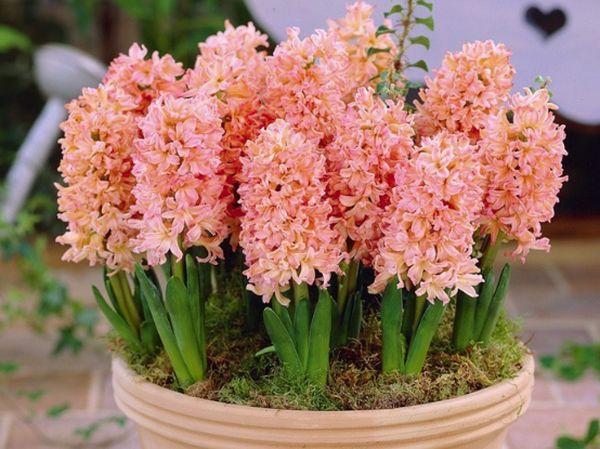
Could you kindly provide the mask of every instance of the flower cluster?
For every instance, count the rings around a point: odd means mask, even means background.
[[[484,169],[488,184],[484,200],[485,210],[482,219],[484,227],[494,240],[500,231],[508,238],[517,242],[516,255],[520,254],[523,260],[531,249],[549,250],[549,242],[547,238],[541,238],[541,223],[550,220],[554,214],[554,207],[558,200],[558,192],[567,178],[562,175],[562,158],[566,153],[563,141],[565,137],[564,126],[555,123],[552,111],[557,107],[550,102],[548,91],[544,88],[533,92],[527,88],[524,94],[518,93],[512,96],[508,105],[491,118],[483,131],[481,144]]]
[[[340,219],[338,227],[341,233],[353,242],[350,255],[364,264],[369,265],[377,246],[381,234],[380,225],[384,210],[390,201],[389,197],[394,183],[394,176],[398,167],[406,163],[412,147],[414,133],[402,101],[386,103],[375,95],[371,88],[361,88],[356,93],[354,101],[349,104],[336,132],[335,140],[327,147],[328,169],[329,173],[328,192],[336,214]]]
[[[136,141],[133,173],[137,181],[133,191],[137,201],[133,209],[138,215],[132,222],[140,232],[134,240],[135,251],[145,253],[150,265],[163,264],[169,251],[180,259],[182,255],[181,247],[202,246],[208,251],[207,260],[214,262],[216,258],[222,256],[220,245],[227,235],[227,227],[224,220],[226,205],[221,199],[224,190],[225,176],[221,174],[221,140],[223,132],[217,109],[217,100],[204,94],[187,98],[164,95],[150,105],[147,114],[139,124],[142,137]]]
[[[333,226],[332,208],[326,199],[325,170],[325,159],[315,145],[285,121],[279,119],[263,130],[255,141],[249,142],[246,148],[246,155],[242,159],[242,173],[246,182],[240,186],[239,193],[243,214],[240,243],[244,250],[248,268],[245,272],[250,281],[249,288],[268,302],[273,295],[282,303],[287,302],[282,293],[289,288],[290,282],[314,284],[317,270],[322,274],[322,285],[327,286],[331,273],[338,273],[340,263],[344,257],[340,236]]]
[[[447,53],[440,68],[433,79],[426,78],[426,88],[421,90],[420,95],[421,102],[416,104],[417,112],[415,121],[419,136],[429,136],[443,129],[452,132],[463,132],[475,140],[479,138],[479,132],[486,122],[490,114],[496,113],[506,100],[510,92],[515,71],[509,61],[510,53],[503,44],[496,44],[491,41],[466,43],[459,53]]]
[[[132,192],[135,182],[132,172],[132,149],[137,130],[132,112],[138,106],[127,94],[118,88],[101,85],[96,89],[86,88],[80,97],[70,102],[67,106],[69,117],[61,126],[65,136],[60,141],[63,151],[59,169],[66,186],[57,185],[58,195],[59,218],[68,224],[68,230],[56,240],[71,247],[64,254],[63,259],[77,262],[86,259],[93,265],[100,261],[112,270],[119,268],[130,271],[135,261],[131,246],[131,240],[136,234],[129,221],[132,215],[131,208],[135,201]]]
[[[371,86],[374,75],[393,68],[398,49],[390,34],[378,34],[370,6],[359,1],[348,8],[346,16],[303,38],[295,27],[270,55],[266,54],[267,38],[251,24],[235,27],[226,22],[224,30],[200,44],[195,67],[186,70],[169,55],[151,54],[136,44],[112,63],[102,84],[68,105],[69,117],[63,125],[63,158],[60,168],[65,184],[59,187],[60,218],[68,223],[68,230],[58,241],[71,246],[64,258],[104,263],[112,270],[131,270],[137,259],[157,266],[171,256],[179,260],[190,247],[204,247],[207,262],[223,258],[223,241],[244,251],[249,288],[266,299],[285,301],[284,293],[293,282],[326,285],[333,273],[342,274],[340,263],[352,260],[375,270],[374,292],[380,292],[392,277],[430,300],[446,301],[459,290],[473,296],[481,278],[473,250],[476,238],[502,235],[517,242],[516,254],[525,257],[530,249],[546,249],[549,243],[541,235],[541,223],[551,219],[561,185],[564,129],[555,123],[547,90],[510,95],[514,71],[506,47],[489,41],[465,44],[460,52],[447,54],[440,69],[421,92],[414,113],[402,98],[383,100]],[[390,49],[369,55],[368,48]]]
[[[431,301],[439,299],[445,302],[460,289],[471,296],[477,296],[474,287],[482,281],[476,261],[472,254],[475,223],[481,206],[483,178],[475,149],[464,135],[442,132],[430,138],[424,138],[420,146],[414,148],[407,165],[399,167],[396,173],[396,184],[391,193],[391,202],[383,219],[383,236],[379,243],[379,251],[374,261],[377,277],[370,289],[375,292],[382,291],[389,280],[397,275],[400,287],[408,283],[416,287],[416,295],[425,295]]]

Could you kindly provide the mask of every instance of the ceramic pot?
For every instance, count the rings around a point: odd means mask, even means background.
[[[137,425],[143,449],[277,449],[282,448],[333,449],[356,449],[369,448],[394,449],[502,449],[508,426],[524,413],[529,405],[534,382],[534,361],[532,355],[526,355],[522,368],[515,378],[458,398],[422,405],[386,410],[346,411],[323,412],[267,409],[233,405],[195,398],[166,389],[145,381],[134,373],[119,359],[113,360],[113,383],[116,402],[125,415]]]

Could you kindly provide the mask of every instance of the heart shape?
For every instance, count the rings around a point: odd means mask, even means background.
[[[547,39],[552,35],[564,27],[567,22],[567,17],[565,13],[562,9],[556,8],[548,12],[543,12],[536,6],[530,6],[525,13],[525,20],[540,31],[545,39]]]

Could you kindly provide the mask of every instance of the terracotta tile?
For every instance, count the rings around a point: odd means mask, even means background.
[[[554,449],[555,438],[566,433],[581,436],[587,428],[587,423],[592,419],[600,416],[600,408],[570,406],[542,408],[537,408],[533,405],[524,415],[512,425],[508,433],[508,442],[511,448],[526,449]]]
[[[59,418],[52,420],[46,418],[34,421],[37,431],[33,429],[22,421],[15,420],[10,430],[10,435],[6,449],[48,449],[81,443],[83,438],[75,433],[77,429],[84,428],[104,417],[113,416],[123,416],[112,411],[103,411],[95,413],[75,412],[67,413]],[[97,445],[103,443],[103,447],[118,449],[137,449],[135,433],[131,423],[127,422],[126,427],[122,428],[114,424],[108,424],[101,427],[88,442]],[[44,437],[40,436],[38,430],[42,430]]]
[[[87,408],[90,384],[90,375],[85,373],[80,374],[55,374],[51,376],[32,378],[23,378],[7,381],[7,389],[12,394],[10,402],[4,398],[0,397],[0,410],[9,411],[15,411],[15,408],[26,409],[30,408],[34,410],[38,413],[44,413],[48,408],[67,403],[74,409],[83,409]],[[23,396],[23,394],[36,392],[37,391],[43,392],[38,400],[32,401]]]

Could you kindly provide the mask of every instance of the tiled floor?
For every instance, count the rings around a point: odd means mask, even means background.
[[[37,431],[18,418],[15,409],[16,405],[27,414],[27,401],[22,398],[8,404],[0,389],[0,449],[44,449],[68,447],[75,441],[74,431],[85,427],[103,417],[119,415],[111,395],[108,359],[100,343],[78,357],[64,356],[56,358],[48,356],[52,342],[48,338],[34,335],[21,327],[2,334],[0,341],[0,361],[12,360],[19,363],[22,368],[8,386],[11,391],[42,389],[47,392],[34,407],[43,411],[49,406],[69,402],[72,408],[56,420],[39,413],[31,418]],[[570,240],[554,240],[552,254],[532,254],[525,266],[516,265],[508,301],[509,312],[524,317],[523,336],[537,355],[556,352],[565,340],[584,342],[600,340],[600,239]],[[560,381],[538,371],[533,401],[529,411],[509,430],[508,449],[552,449],[555,438],[562,433],[582,434],[589,419],[600,416],[600,384],[596,378],[588,376],[583,381],[573,384]],[[108,449],[139,449],[135,432],[129,424],[123,429],[112,423],[101,428],[93,437],[93,441]],[[97,281],[98,274],[85,268],[65,265],[57,262],[54,266],[57,273],[71,285],[74,293],[89,298],[89,283]],[[50,443],[57,440],[62,442],[57,446]]]

